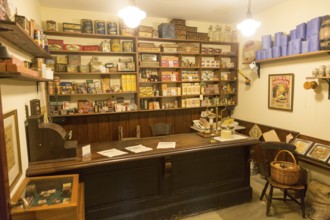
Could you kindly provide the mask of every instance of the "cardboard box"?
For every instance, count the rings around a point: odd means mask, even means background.
[[[161,38],[173,38],[171,39],[175,38],[175,25],[173,24],[163,23],[158,26],[159,36]]]
[[[64,50],[71,51],[80,51],[82,50],[82,46],[78,44],[64,44]]]
[[[55,39],[48,39],[48,47],[50,51],[59,51],[63,50],[63,45],[64,41],[63,40]]]

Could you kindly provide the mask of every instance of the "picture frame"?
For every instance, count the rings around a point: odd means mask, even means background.
[[[4,115],[4,126],[5,140],[7,160],[8,175],[10,190],[11,192],[22,175],[22,169],[20,149],[19,136],[18,120],[17,115],[17,110],[14,110],[5,114]]]
[[[307,154],[307,156],[319,161],[326,162],[330,156],[330,146],[328,145],[321,144],[319,143],[315,143],[312,147],[310,151]]]
[[[283,74],[269,74],[268,87],[268,108],[270,109],[274,109],[286,111],[293,111],[293,102],[294,80],[294,74],[292,73],[287,73]]]
[[[299,138],[295,138],[292,143],[293,144],[296,146],[295,152],[298,154],[302,155],[306,155],[306,154],[309,150],[313,144],[313,142],[308,140],[306,140]]]

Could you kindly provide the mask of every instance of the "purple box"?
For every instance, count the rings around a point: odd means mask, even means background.
[[[262,38],[262,49],[267,49],[272,47],[272,44],[271,35],[263,35]]]
[[[302,50],[302,40],[300,39],[295,39],[293,40],[292,41],[292,54],[300,54]]]
[[[279,46],[275,46],[277,47],[273,47],[272,50],[272,56],[273,58],[277,58],[281,56],[281,47]]]
[[[317,17],[315,18],[314,18],[307,22],[307,31],[306,36],[308,37],[314,34],[318,34],[320,30],[322,19],[322,17]]]
[[[257,50],[256,53],[256,60],[261,60],[261,50]]]
[[[292,40],[297,38],[296,35],[296,29],[292,30],[290,32],[290,39]]]
[[[305,23],[303,23],[296,26],[296,38],[306,39],[307,28],[307,24]]]
[[[260,55],[260,59],[263,60],[266,58],[266,50],[262,49]]]
[[[309,52],[309,40],[304,40],[306,41],[302,41],[302,53],[306,53]]]
[[[321,50],[320,49],[320,43],[319,34],[314,34],[310,35],[307,39],[309,40],[309,52],[313,52]]]
[[[282,35],[281,38],[281,45],[279,46],[287,46],[289,41],[289,36],[287,35]]]
[[[288,54],[288,45],[284,45],[282,46],[281,47],[281,55],[283,56],[287,56]]]
[[[292,55],[292,40],[290,40],[288,45],[288,49],[287,53],[288,57],[290,55]]]
[[[268,48],[265,50],[266,52],[265,58],[268,59],[272,58],[272,48]]]
[[[275,33],[275,35],[274,46],[281,46],[281,39],[283,35],[283,32],[279,32]]]

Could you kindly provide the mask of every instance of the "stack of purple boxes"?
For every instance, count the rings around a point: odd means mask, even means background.
[[[319,33],[321,25],[322,17],[316,17],[305,23],[297,25],[295,29],[290,31],[290,35],[287,35],[282,32],[275,33],[274,40],[274,45],[272,45],[272,35],[266,35],[262,36],[262,49],[256,51],[256,60],[260,60],[273,58],[277,58],[282,56],[286,56],[316,51],[320,50],[320,44]]]

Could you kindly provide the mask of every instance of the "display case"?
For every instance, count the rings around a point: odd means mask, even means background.
[[[64,219],[77,220],[84,219],[84,211],[83,186],[79,184],[79,174],[70,175],[48,176],[25,178],[13,197],[12,200],[13,207],[11,210],[12,220],[35,220],[48,219],[46,220]]]

